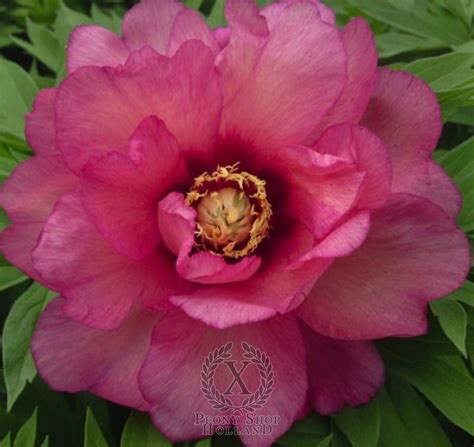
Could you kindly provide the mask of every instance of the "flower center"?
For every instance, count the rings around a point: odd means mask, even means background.
[[[210,251],[215,254],[236,259],[243,257],[253,252],[268,234],[270,228],[269,221],[272,214],[271,206],[267,199],[265,181],[244,171],[239,171],[237,163],[231,166],[219,167],[211,174],[205,172],[196,178],[192,187],[186,196],[186,203],[195,208],[197,213],[196,228],[196,246],[201,249]]]

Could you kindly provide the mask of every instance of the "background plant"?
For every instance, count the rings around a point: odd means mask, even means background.
[[[314,414],[296,424],[276,444],[283,447],[329,446],[340,447],[446,447],[471,446],[474,438],[474,276],[473,271],[460,290],[440,301],[431,303],[430,334],[412,339],[386,339],[377,344],[387,366],[387,384],[372,403],[355,409],[347,409],[331,417],[324,417]],[[463,195],[464,205],[458,221],[474,246],[474,0],[325,0],[337,13],[338,24],[342,26],[353,16],[364,16],[370,23],[375,34],[382,65],[407,70],[425,79],[437,94],[442,105],[444,129],[435,157],[457,183]],[[85,446],[158,447],[172,445],[152,427],[147,416],[109,403],[86,393],[72,396],[51,391],[37,376],[29,349],[30,337],[39,314],[54,294],[30,280],[0,256],[0,321],[2,358],[0,362],[0,447],[66,446],[79,447]],[[56,85],[64,76],[65,47],[69,33],[76,25],[93,22],[119,33],[121,15],[135,3],[131,0],[12,0],[3,0],[0,6],[0,184],[6,179],[18,163],[32,154],[24,138],[24,117],[39,89]],[[186,0],[187,4],[206,15],[211,26],[224,25],[223,0]],[[237,438],[216,437],[185,445],[202,447],[239,445]],[[9,224],[6,215],[0,209],[0,229]]]

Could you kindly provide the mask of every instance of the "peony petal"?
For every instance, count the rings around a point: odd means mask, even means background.
[[[39,276],[33,266],[31,254],[36,244],[43,227],[43,223],[39,222],[21,222],[19,223],[13,223],[0,233],[0,251],[8,261],[30,277],[48,286],[47,282]]]
[[[87,327],[67,317],[62,309],[65,300],[59,297],[50,303],[40,317],[32,341],[32,353],[39,373],[49,386],[57,391],[70,392],[90,391],[113,402],[142,410],[148,409],[148,405],[139,391],[138,382],[138,373],[147,353],[153,327],[160,315],[155,313],[133,312],[120,328],[112,331],[105,331]]]
[[[315,245],[315,247],[292,264],[292,268],[297,268],[303,265],[304,263],[317,258],[335,258],[347,256],[362,245],[368,233],[370,226],[370,212],[364,211],[356,214],[345,221],[321,241]]]
[[[304,223],[312,233],[315,240],[319,240],[325,237],[357,204],[366,173],[359,172],[352,156],[324,154],[303,146],[287,146],[265,153],[261,163],[266,166],[285,183],[285,189],[278,198],[283,213]],[[327,146],[323,141],[321,148],[326,150]]]
[[[133,261],[115,251],[109,244],[104,241],[88,218],[80,200],[79,192],[75,191],[63,196],[58,202],[47,222],[33,254],[33,264],[42,277],[51,284],[53,289],[60,291],[66,299],[64,310],[67,316],[84,324],[101,329],[114,329],[123,322],[133,305],[139,298],[147,306],[152,306],[156,309],[165,309],[170,307],[166,299],[177,290],[188,291],[188,287],[176,274],[173,262],[160,246],[153,256],[142,262]]]
[[[247,281],[227,284],[219,284],[203,286],[187,294],[176,295],[170,299],[172,303],[180,307],[190,316],[217,328],[226,328],[234,325],[264,320],[278,313],[288,313],[301,303],[316,281],[326,271],[333,259],[316,259],[306,263],[299,269],[291,269],[291,263],[301,255],[308,252],[313,247],[313,238],[310,232],[300,224],[288,222],[284,224],[285,234],[280,235],[274,232],[260,269]]]
[[[284,9],[289,5],[296,2],[300,1],[302,0],[280,0],[269,5],[264,8],[261,13],[265,16],[270,27],[273,28],[279,16]],[[336,25],[336,19],[334,11],[323,3],[318,0],[310,0],[317,8],[320,16],[323,21],[327,23],[332,25]]]
[[[104,28],[93,25],[83,25],[75,28],[70,36],[67,48],[67,64],[68,72],[71,73],[83,66],[116,66],[125,63],[129,54],[129,50],[121,38],[112,32]]]
[[[223,415],[206,401],[201,390],[201,373],[206,357],[216,348],[232,343],[231,360],[242,361],[242,342],[262,351],[267,357],[273,373],[274,389],[264,406],[252,413],[256,415],[269,415],[279,417],[277,424],[272,426],[272,433],[265,436],[243,436],[242,440],[245,446],[270,446],[273,441],[287,430],[304,406],[307,388],[304,343],[297,323],[292,316],[274,318],[262,323],[240,326],[225,330],[216,330],[186,316],[179,311],[169,314],[155,326],[152,341],[152,345],[139,377],[141,389],[145,397],[151,404],[151,413],[154,423],[165,436],[174,441],[190,440],[203,436],[203,427],[196,422],[200,414],[214,416]],[[215,371],[215,383],[222,393],[228,387],[233,378],[223,364]],[[260,379],[256,365],[250,365],[242,375],[248,388],[251,393],[258,387]],[[239,387],[235,386],[234,395],[228,397],[237,403],[243,399],[237,395]],[[242,420],[237,424],[241,431],[245,428]],[[292,349],[287,348],[288,339],[292,342]]]
[[[82,200],[92,220],[105,239],[119,251],[133,259],[140,260],[153,254],[160,239],[157,215],[157,203],[165,193],[187,178],[187,172],[181,152],[175,139],[168,131],[162,121],[152,116],[144,119],[130,139],[128,156],[113,151],[101,157],[93,158],[83,169],[84,175],[81,185],[81,194]]]
[[[0,194],[0,204],[5,210],[12,221],[12,225],[2,232],[0,236],[0,250],[10,262],[36,280],[40,279],[32,264],[31,253],[36,244],[40,232],[57,199],[68,190],[73,189],[78,180],[64,165],[59,155],[40,155],[27,160],[20,164],[5,183]]]
[[[390,194],[392,171],[389,155],[385,146],[377,136],[364,127],[346,124],[332,126],[327,129],[315,145],[315,150],[322,154],[327,154],[344,158],[352,158],[358,170],[366,174],[360,189],[356,208],[363,209],[378,208],[384,204]]]
[[[167,49],[167,56],[173,56],[182,44],[187,41],[195,39],[199,40],[207,46],[216,54],[219,52],[219,46],[204,18],[197,12],[191,9],[185,9],[176,16],[174,21]]]
[[[335,13],[330,7],[326,6],[323,2],[319,1],[316,1],[317,6],[322,20],[332,25],[336,25],[336,18]]]
[[[309,140],[314,140],[328,127],[340,123],[346,123],[357,124],[360,120],[366,109],[371,95],[374,89],[377,78],[377,66],[378,56],[372,32],[368,23],[363,18],[353,18],[345,27],[342,31],[342,38],[347,53],[348,71],[348,80],[343,90],[341,95],[333,107],[323,119]]]
[[[36,154],[46,155],[56,153],[54,117],[54,104],[57,88],[49,88],[39,92],[34,101],[32,111],[26,115],[26,120],[25,133],[28,144],[32,147]]]
[[[227,284],[233,282],[240,282],[249,280],[258,270],[262,261],[258,256],[248,256],[234,264],[230,264],[225,261],[223,257],[206,252],[199,252],[192,255],[186,254],[178,259],[177,266],[177,270],[180,276],[190,281],[202,284]]]
[[[229,264],[220,256],[205,252],[192,253],[195,243],[196,213],[194,209],[186,205],[183,194],[172,192],[158,204],[158,221],[163,238],[169,250],[178,256],[176,266],[178,274],[186,280],[203,284],[223,284],[247,280],[260,268],[261,260],[258,256],[249,256],[236,263]]]
[[[460,286],[469,270],[470,262],[469,245],[465,236],[442,210],[430,202],[419,197],[405,194],[394,194],[382,209],[373,213],[371,229],[364,244],[348,257],[337,260],[330,269],[319,281],[298,311],[306,323],[316,331],[327,336],[343,339],[372,339],[391,336],[413,336],[422,334],[427,330],[426,303],[446,295]]]
[[[226,27],[221,27],[213,30],[213,34],[214,38],[219,46],[220,50],[227,46],[230,40],[231,34],[231,29]]]
[[[158,222],[161,235],[169,250],[173,253],[178,256],[183,247],[186,253],[189,251],[194,243],[194,239],[196,212],[192,207],[185,205],[184,200],[184,195],[176,192],[171,192],[158,204]]]
[[[21,163],[6,181],[0,194],[0,203],[10,218],[16,222],[44,222],[50,213],[56,200],[65,192],[74,188],[78,181],[77,177],[64,166],[60,155],[49,155],[47,156],[36,156]]]
[[[444,209],[444,211],[454,218],[459,214],[462,206],[462,198],[457,186],[445,171],[434,160],[413,160],[413,163],[403,169],[394,162],[394,176],[392,188],[394,192],[408,192],[426,198]]]
[[[346,80],[346,58],[342,42],[337,29],[321,20],[317,6],[310,1],[304,1],[291,4],[281,13],[262,50],[252,71],[252,75],[248,77],[233,100],[224,107],[220,134],[225,137],[237,133],[243,140],[252,142],[256,147],[277,147],[281,145],[302,142],[314,128],[339,97]],[[248,62],[245,57],[241,65],[248,67]],[[225,51],[231,48],[232,39]],[[251,52],[256,46],[250,43]],[[292,36],[291,41],[287,37]]]
[[[435,147],[442,130],[441,111],[436,95],[424,81],[406,72],[384,69],[379,71],[378,82],[361,123],[376,133],[384,142],[389,150],[393,166],[392,192],[409,193],[419,195],[432,201],[443,208],[447,213],[454,217],[459,213],[461,202],[457,189],[442,170],[431,161],[431,153]]]
[[[125,67],[114,68],[86,67],[71,74],[60,86],[56,102],[57,141],[68,165],[78,173],[90,158],[114,149],[126,153],[128,149],[128,139],[141,121],[147,116],[156,115],[165,122],[168,129],[176,138],[181,148],[193,157],[202,158],[205,153],[208,160],[215,143],[221,108],[221,91],[214,65],[213,53],[199,41],[189,41],[182,45],[174,57],[170,59],[159,55],[148,47],[131,55]]]
[[[148,45],[155,49],[158,52],[165,55],[168,47],[168,43],[172,32],[174,20],[179,13],[185,9],[182,3],[176,0],[141,0],[141,2],[135,6],[125,14],[122,25],[122,29],[126,45],[132,50],[136,50]]]
[[[222,40],[226,43],[225,47],[216,58],[216,63],[222,78],[222,82],[224,89],[224,103],[227,104],[235,95],[253,73],[255,65],[261,53],[263,47],[268,37],[268,30],[265,18],[260,15],[258,8],[253,0],[228,0],[225,5],[225,16],[229,25],[228,31],[229,37],[221,31],[223,35]]]
[[[412,158],[418,154],[430,154],[436,145],[442,129],[440,106],[435,94],[425,82],[411,74],[401,71],[393,71],[389,69],[380,69],[378,75],[378,80],[372,97],[361,123],[376,133],[388,147],[394,162],[402,162]]]
[[[305,330],[305,338],[308,355],[308,363],[309,399],[314,409],[321,414],[333,414],[348,405],[352,407],[368,403],[375,395],[378,389],[382,386],[384,379],[384,364],[375,347],[371,342],[357,341],[342,341],[324,337],[310,330]]]

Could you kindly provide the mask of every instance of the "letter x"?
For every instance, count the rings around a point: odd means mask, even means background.
[[[234,378],[232,382],[229,386],[227,390],[222,394],[227,395],[233,395],[232,390],[236,383],[239,385],[241,391],[240,394],[245,395],[252,394],[248,390],[244,382],[241,377],[246,368],[251,362],[247,361],[242,362],[242,367],[238,371],[235,366],[237,362],[235,361],[226,361],[224,362],[230,371]]]

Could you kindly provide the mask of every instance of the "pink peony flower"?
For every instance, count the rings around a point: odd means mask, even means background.
[[[274,390],[255,415],[277,415],[279,419],[270,434],[241,435],[246,446],[269,445],[310,407],[324,414],[370,401],[383,381],[383,364],[371,340],[392,336],[415,336],[427,332],[426,304],[458,288],[471,265],[468,242],[454,221],[462,203],[454,184],[430,157],[441,132],[440,109],[435,95],[424,82],[407,73],[377,68],[377,56],[370,28],[363,19],[352,20],[342,31],[336,28],[332,11],[316,0],[285,0],[260,10],[249,0],[228,0],[225,10],[229,28],[211,31],[199,14],[172,0],[144,0],[124,17],[122,38],[96,26],[80,26],[72,34],[68,48],[68,76],[57,88],[41,91],[27,120],[26,135],[36,155],[19,166],[1,192],[1,202],[13,222],[1,235],[0,248],[10,262],[61,295],[50,303],[40,318],[31,347],[39,373],[55,390],[74,392],[87,390],[115,402],[150,412],[156,426],[169,438],[178,442],[203,436],[202,429],[194,420],[195,414],[219,415],[202,393],[201,365],[208,354],[232,341],[235,350],[245,342],[267,354],[273,368]],[[258,369],[248,367],[247,381],[258,386]]]

